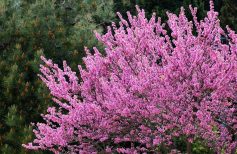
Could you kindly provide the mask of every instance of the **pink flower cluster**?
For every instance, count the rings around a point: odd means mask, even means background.
[[[137,7],[138,15],[133,17],[128,11],[128,21],[124,20],[118,12],[121,21],[117,27],[114,22],[105,35],[96,34],[97,39],[105,45],[105,55],[101,54],[95,47],[92,52],[86,49],[87,56],[84,60],[86,68],[79,66],[80,78],[76,75],[64,61],[62,70],[50,60],[42,58],[45,63],[41,68],[41,78],[50,90],[58,107],[48,107],[48,114],[44,115],[45,123],[38,123],[34,131],[36,138],[33,142],[23,146],[29,149],[49,150],[58,153],[62,152],[86,154],[91,153],[122,153],[126,154],[145,153],[157,153],[158,146],[162,144],[167,147],[172,146],[174,137],[186,136],[188,142],[193,142],[198,139],[204,140],[207,145],[218,153],[222,151],[229,153],[237,148],[237,109],[236,105],[237,99],[237,34],[227,27],[228,35],[220,26],[220,22],[218,18],[218,13],[214,11],[213,2],[209,1],[211,8],[204,20],[198,21],[196,16],[197,8],[190,7],[194,22],[188,21],[182,7],[179,15],[167,13],[169,19],[167,23],[171,31],[170,36],[160,18],[156,18],[155,14],[148,20],[145,16],[145,12]],[[220,39],[224,37],[228,41],[224,43]]]

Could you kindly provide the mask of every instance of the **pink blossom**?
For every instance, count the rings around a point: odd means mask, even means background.
[[[86,69],[79,66],[80,78],[64,61],[63,70],[51,61],[41,57],[46,64],[41,66],[41,78],[50,90],[55,102],[60,108],[49,108],[48,113],[44,115],[45,123],[38,123],[34,131],[36,138],[33,142],[23,146],[29,149],[49,150],[53,152],[88,153],[106,152],[111,153],[145,153],[150,151],[157,152],[157,146],[161,144],[171,145],[174,137],[185,136],[191,142],[195,142],[196,137],[202,139],[217,152],[224,151],[228,153],[236,149],[237,143],[236,137],[237,133],[236,113],[237,91],[237,34],[229,28],[226,35],[222,29],[218,17],[218,13],[214,11],[213,1],[210,1],[211,6],[206,18],[200,21],[196,18],[197,9],[190,7],[194,23],[188,20],[182,7],[179,16],[171,13],[167,13],[169,19],[167,23],[171,31],[170,37],[159,19],[157,21],[154,13],[150,20],[145,17],[145,11],[137,7],[138,15],[134,17],[128,12],[128,22],[119,13],[118,15],[121,20],[118,27],[113,23],[105,35],[95,34],[99,41],[104,44],[106,54],[102,54],[94,47],[94,55],[87,49],[87,55],[84,59]],[[223,36],[229,41],[226,45],[220,41]]]

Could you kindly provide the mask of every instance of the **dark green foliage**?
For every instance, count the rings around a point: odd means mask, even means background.
[[[188,11],[185,13],[188,13],[189,17],[191,17],[191,14],[189,13],[189,4],[193,4],[191,5],[194,6],[198,7],[199,11],[198,16],[200,18],[204,17],[206,12],[209,8],[209,1],[197,0],[175,0],[177,1],[171,0],[148,0],[150,1],[142,0],[135,0],[137,1],[131,0],[117,0],[119,1],[115,1],[115,5],[116,11],[122,12],[125,16],[127,10],[129,10],[133,13],[131,14],[135,14],[136,11],[134,6],[137,5],[144,9],[146,12],[148,17],[150,17],[152,14],[154,12],[161,18],[163,22],[167,20],[167,16],[166,13],[167,11],[172,12],[178,14],[181,6],[182,6]],[[206,6],[205,8],[203,7]]]
[[[22,148],[19,142],[28,142],[33,139],[31,134],[32,130],[33,129],[29,126],[25,125],[25,121],[24,119],[25,117],[21,114],[19,114],[16,105],[15,105],[8,107],[8,112],[4,120],[5,120],[5,127],[6,127],[10,130],[6,132],[3,137],[4,141],[4,145],[2,146],[1,147],[1,153],[6,154],[22,154],[26,153],[26,150]],[[30,153],[35,153],[33,152],[27,151]]]
[[[40,117],[40,113],[46,112],[46,108],[50,103],[50,95],[47,89],[40,80],[37,75],[39,72],[40,56],[43,55],[54,60],[55,62],[60,63],[64,60],[70,61],[69,65],[75,69],[77,65],[82,63],[82,56],[84,56],[84,46],[87,45],[90,49],[94,46],[100,46],[94,36],[93,30],[102,31],[114,17],[113,2],[109,0],[106,3],[102,0],[60,0],[1,0],[0,3],[0,89],[0,153],[29,153],[20,144],[25,143],[32,139],[32,130],[29,126],[30,122],[34,122],[42,120]]]
[[[227,25],[231,26],[229,27],[236,31],[237,29],[237,16],[236,18],[237,12],[237,1],[235,0],[227,0],[223,1],[223,4],[220,10],[220,17],[221,23],[223,27]]]

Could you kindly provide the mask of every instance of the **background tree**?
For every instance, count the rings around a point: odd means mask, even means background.
[[[221,8],[220,17],[222,26],[229,25],[232,29],[237,30],[237,20],[236,16],[237,10],[237,1],[233,0],[226,0],[224,1],[223,2]]]
[[[1,0],[0,4],[0,90],[0,153],[28,153],[25,149],[21,148],[22,141],[31,140],[31,135],[29,125],[31,121],[36,121],[41,120],[38,113],[43,112],[49,104],[50,95],[45,95],[46,91],[45,86],[41,84],[37,75],[40,62],[40,56],[43,55],[51,57],[58,62],[64,59],[71,61],[70,66],[75,68],[78,62],[81,63],[81,58],[84,54],[84,44],[88,44],[89,49],[95,45],[99,45],[97,41],[93,36],[93,29],[102,32],[104,27],[114,18],[113,1],[93,0],[86,1],[82,0],[76,0],[72,1],[66,0],[61,1],[55,0]]]
[[[144,9],[145,10],[148,17],[152,17],[151,16],[154,11],[157,15],[157,16],[161,17],[163,21],[166,21],[168,19],[166,13],[167,11],[177,13],[179,13],[180,7],[182,6],[186,9],[188,10],[190,4],[191,4],[196,7],[198,7],[198,11],[199,10],[197,15],[199,19],[203,18],[205,15],[208,8],[209,1],[207,0],[179,0],[175,1],[169,0],[152,0],[148,1],[142,0],[135,0],[137,1],[131,0],[117,0],[119,1],[115,1],[115,6],[116,10],[120,12],[125,16],[126,16],[126,11],[129,10],[133,14],[137,13],[134,6],[137,5]],[[191,18],[191,14],[187,10],[187,14],[189,18]]]

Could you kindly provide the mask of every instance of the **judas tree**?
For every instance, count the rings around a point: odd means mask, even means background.
[[[196,16],[197,8],[189,7],[193,16],[193,21],[189,21],[186,17],[182,7],[179,16],[171,13],[167,13],[169,19],[167,23],[169,30],[165,30],[165,24],[161,24],[161,18],[156,18],[155,14],[148,20],[145,16],[145,12],[137,7],[138,15],[133,17],[128,11],[128,22],[118,13],[121,20],[118,27],[114,22],[105,35],[96,34],[97,39],[106,47],[103,55],[95,47],[92,52],[85,48],[87,55],[84,59],[85,67],[79,66],[80,77],[63,61],[63,69],[53,62],[42,57],[45,64],[41,66],[41,73],[40,77],[50,90],[54,101],[58,106],[48,108],[47,114],[43,116],[45,123],[36,123],[34,132],[37,137],[33,142],[23,146],[29,149],[39,150],[49,150],[55,153],[128,153],[159,153],[159,147],[173,148],[174,138],[185,137],[187,144],[187,152],[190,153],[191,144],[197,140],[202,140],[209,147],[218,153],[224,152],[229,153],[235,153],[237,142],[236,136],[237,124],[236,106],[237,96],[237,34],[227,27],[227,34],[221,27],[218,18],[218,13],[214,11],[213,1],[210,1],[210,10],[202,21],[198,21]],[[222,41],[224,37],[227,41]]]

